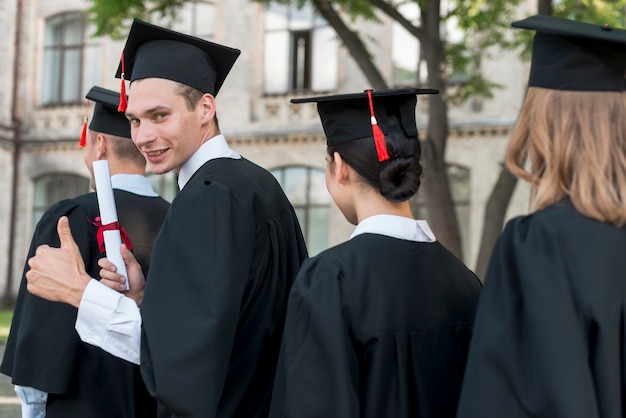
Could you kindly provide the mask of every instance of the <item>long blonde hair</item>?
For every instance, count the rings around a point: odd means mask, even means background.
[[[626,94],[621,92],[599,92],[563,91],[530,87],[506,153],[506,164],[513,174],[531,183],[533,190],[531,210],[539,210],[569,196],[577,211],[594,219],[620,226],[626,224]],[[524,168],[527,157],[530,161],[530,172]]]

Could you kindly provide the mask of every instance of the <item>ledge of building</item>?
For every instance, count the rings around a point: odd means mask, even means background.
[[[326,139],[320,127],[305,127],[297,130],[279,130],[264,132],[241,132],[225,133],[226,138],[233,146],[244,145],[268,145],[289,144],[293,145],[302,144],[324,144]],[[461,124],[450,126],[448,140],[462,140],[475,138],[490,139],[500,139],[509,137],[513,128],[513,123],[478,124]],[[60,139],[44,139],[40,140],[34,139],[25,140],[21,142],[22,148],[25,152],[78,151],[78,138],[62,138]],[[7,150],[14,150],[14,142],[8,137],[0,138],[0,148]],[[425,133],[421,130],[419,134],[423,137]]]

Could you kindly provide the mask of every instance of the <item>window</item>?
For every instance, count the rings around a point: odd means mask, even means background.
[[[297,166],[291,166],[271,170],[272,174],[276,177],[295,210],[307,244],[307,249],[311,257],[329,247],[329,217],[331,202],[330,194],[326,191],[324,170],[309,167]]]
[[[97,83],[99,76],[100,52],[96,43],[85,43],[85,18],[82,12],[72,12],[57,15],[48,19],[45,25],[44,50],[42,86],[42,104],[46,106],[75,104],[84,103],[84,94],[92,85]]]
[[[292,58],[291,79],[291,90],[300,91],[310,89],[311,83],[311,32],[307,30],[305,31],[296,31],[292,32],[292,49],[291,54]]]
[[[392,28],[392,42],[393,86],[398,87],[415,86],[426,83],[427,77],[426,63],[424,62],[419,43],[416,37],[398,23],[394,21]],[[401,14],[415,25],[419,25],[420,17],[419,6],[415,3],[406,3],[399,6],[399,10]]]
[[[173,30],[192,35],[203,39],[210,40],[214,37],[215,21],[215,7],[212,0],[189,0],[184,3],[173,19],[169,24],[170,25]],[[164,24],[168,24],[167,20]]]
[[[395,20],[392,24],[392,59],[393,67],[392,82],[395,87],[406,87],[423,86],[428,84],[428,71],[421,47],[417,38]],[[442,21],[441,35],[448,45],[457,44],[463,40],[465,34],[458,26],[458,19],[454,16],[453,9],[454,5],[450,1],[442,0],[441,5],[441,10],[450,12],[450,16]],[[399,13],[415,26],[421,26],[420,6],[417,2],[404,2],[398,5]],[[454,85],[465,84],[467,80],[467,74],[458,73],[449,75],[448,80],[449,84]]]
[[[33,226],[38,222],[45,211],[54,203],[62,199],[72,198],[91,191],[90,182],[88,178],[72,174],[54,173],[41,176],[34,180],[33,219]]]
[[[267,7],[265,18],[264,61],[264,91],[269,94],[285,94],[290,92],[313,91],[330,91],[336,89],[338,78],[337,74],[338,62],[338,43],[334,31],[323,19],[315,16],[311,7],[306,5],[299,9],[292,5],[272,4]]]

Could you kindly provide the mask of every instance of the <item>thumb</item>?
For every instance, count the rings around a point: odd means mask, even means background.
[[[58,221],[57,226],[57,230],[59,237],[62,250],[63,249],[69,249],[78,248],[73,238],[67,216],[62,216]]]
[[[124,243],[122,243],[120,248],[122,257],[124,261],[127,266],[129,265],[136,260],[133,254],[127,247]]]

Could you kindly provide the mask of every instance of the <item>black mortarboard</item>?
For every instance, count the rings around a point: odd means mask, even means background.
[[[240,54],[240,50],[221,45],[199,38],[177,32],[136,19],[134,19],[123,52],[122,58],[116,74],[117,79],[121,77],[124,71],[124,79],[132,81],[139,79],[155,77],[167,79],[179,82],[194,88],[202,92],[217,95],[226,77]]]
[[[511,23],[514,28],[536,30],[533,47],[530,75],[528,85],[558,90],[589,91],[624,91],[625,86],[624,73],[626,69],[626,30],[544,15],[537,15]]]
[[[415,108],[418,94],[437,94],[439,90],[407,88],[402,89],[373,91],[369,90],[359,93],[292,99],[291,103],[302,103],[313,102],[317,103],[317,107],[328,144],[330,146],[369,137],[374,137],[377,143],[377,151],[379,146],[377,137],[378,126],[385,136],[395,132],[411,138],[418,136],[415,113]],[[390,122],[391,117],[397,118],[398,124]],[[379,152],[379,161],[386,160]]]
[[[127,138],[131,138],[130,125],[125,115],[117,110],[119,98],[119,93],[114,91],[102,88],[94,85],[89,91],[85,97],[95,103],[93,114],[89,126],[90,130],[106,134]]]

